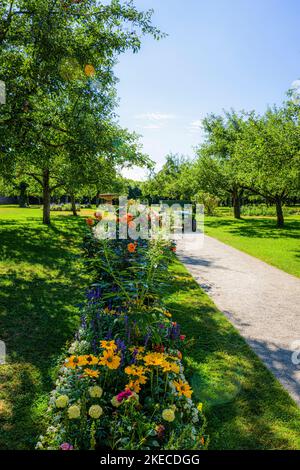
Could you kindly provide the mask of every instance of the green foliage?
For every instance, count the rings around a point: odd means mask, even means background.
[[[6,82],[7,94],[6,104],[0,107],[1,148],[0,153],[2,172],[6,178],[16,174],[29,175],[43,187],[45,208],[44,221],[49,224],[49,195],[58,187],[63,186],[66,181],[66,175],[80,186],[82,182],[82,169],[99,175],[99,159],[108,159],[113,167],[128,162],[143,165],[149,163],[149,159],[140,152],[137,136],[121,129],[115,121],[114,107],[116,103],[113,68],[117,55],[128,50],[138,51],[142,34],[152,34],[156,39],[162,36],[151,24],[151,12],[139,12],[131,2],[123,4],[117,0],[104,4],[95,0],[81,2],[65,3],[60,0],[49,1],[45,0],[3,0],[0,9],[0,79]]]

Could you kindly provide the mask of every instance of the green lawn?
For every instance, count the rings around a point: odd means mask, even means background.
[[[286,217],[286,223],[283,229],[276,228],[276,222],[275,218],[269,217],[245,217],[240,220],[233,219],[232,216],[223,215],[214,217],[205,217],[205,233],[225,243],[260,259],[293,275],[300,277],[300,216],[290,216]]]
[[[207,432],[210,436],[210,449],[300,449],[300,410],[277,381],[248,346],[228,320],[216,308],[210,299],[200,288],[187,272],[184,266],[178,262],[171,267],[171,280],[168,285],[161,286],[161,295],[164,302],[173,314],[174,319],[181,324],[183,332],[191,343],[185,354],[185,364],[190,376],[196,399],[204,403],[204,409],[208,422]]]
[[[78,304],[84,291],[86,281],[81,274],[78,257],[84,223],[82,219],[58,213],[53,216],[53,226],[49,228],[41,225],[41,209],[22,209],[0,206],[0,339],[6,343],[9,364],[0,366],[0,449],[24,449],[33,448],[38,434],[43,430],[43,414],[49,398],[48,394],[53,385],[51,375],[57,359],[67,341],[71,339],[78,326]]]

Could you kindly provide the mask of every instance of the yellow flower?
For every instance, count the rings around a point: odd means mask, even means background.
[[[170,312],[166,311],[162,312],[165,313],[163,314],[169,318],[173,317],[172,316],[172,314]]]
[[[117,345],[116,345],[114,340],[110,341],[107,341],[103,340],[99,342],[101,343],[100,344],[103,349],[109,350],[113,351],[113,352],[117,350]]]
[[[145,384],[147,380],[147,378],[145,375],[145,374],[147,371],[147,369],[143,368],[145,367],[132,365],[125,368],[125,370],[124,370],[127,375],[130,375],[138,379],[138,380],[141,384]]]
[[[175,414],[173,409],[166,409],[162,411],[162,416],[165,421],[171,422],[175,420]]]
[[[146,355],[145,355],[143,359],[146,365],[151,366],[161,366],[165,361],[165,355],[162,353],[158,353],[154,352],[156,353],[149,353]]]
[[[203,403],[199,403],[197,406],[198,411],[201,413],[202,413],[203,407]]]
[[[163,372],[172,372],[176,374],[179,374],[180,370],[180,366],[178,364],[174,363],[170,363],[166,361],[165,362],[162,367],[163,367]]]
[[[84,370],[84,374],[90,377],[94,378],[98,378],[100,374],[100,372],[98,371],[87,368]]]
[[[114,407],[118,408],[121,404],[122,403],[118,401],[117,396],[114,396],[111,401],[111,403]]]
[[[101,398],[101,397],[103,393],[103,389],[101,387],[97,386],[93,386],[89,388],[89,393],[92,398]]]
[[[91,355],[87,355],[83,356],[79,356],[80,364],[81,365],[89,365],[89,366],[93,365],[97,365],[99,360],[99,358],[95,356]]]
[[[187,382],[183,382],[182,380],[177,381],[179,382],[174,381],[173,383],[175,386],[180,396],[184,395],[185,397],[190,398],[193,392],[191,388]]]
[[[139,393],[141,389],[140,382],[139,380],[135,380],[135,381],[132,380],[128,383],[130,384],[127,384],[125,388],[128,389],[129,389],[135,392],[135,393]]]
[[[79,362],[78,357],[73,355],[72,356],[66,359],[65,362],[65,366],[69,368],[75,369],[78,366]]]
[[[68,415],[69,419],[78,419],[80,416],[80,407],[76,405],[73,405],[68,408]]]
[[[103,414],[103,410],[101,406],[97,405],[92,405],[89,409],[88,413],[93,419],[97,419]]]
[[[57,408],[64,408],[68,405],[69,401],[69,397],[66,395],[61,395],[56,399],[55,404]]]
[[[103,354],[102,358],[100,358],[99,364],[106,366],[110,369],[116,369],[120,366],[121,360],[120,356],[114,354],[112,350],[107,350],[109,351],[104,351]]]

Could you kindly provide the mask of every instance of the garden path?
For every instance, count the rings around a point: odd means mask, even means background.
[[[199,236],[195,237],[188,242],[178,241],[177,255],[199,284],[213,300],[216,305],[236,327],[247,342],[288,391],[295,401],[300,405],[300,279],[286,273],[253,257],[227,245],[211,237],[205,236],[202,244]]]

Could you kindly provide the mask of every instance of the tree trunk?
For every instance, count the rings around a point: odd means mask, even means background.
[[[23,182],[21,182],[19,186],[20,193],[19,196],[19,207],[22,208],[26,208],[27,206],[27,198],[26,191],[28,186],[27,183]]]
[[[232,201],[234,213],[234,218],[239,219],[241,219],[241,205],[239,192],[236,188],[232,193]]]
[[[49,169],[44,169],[43,172],[43,224],[48,225],[50,225],[50,178]]]
[[[280,198],[276,198],[276,206],[277,222],[277,226],[278,228],[282,228],[284,225],[284,218],[282,206],[282,201]]]
[[[71,205],[73,216],[77,216],[78,215],[77,213],[76,206],[75,195],[73,194],[71,194]]]

